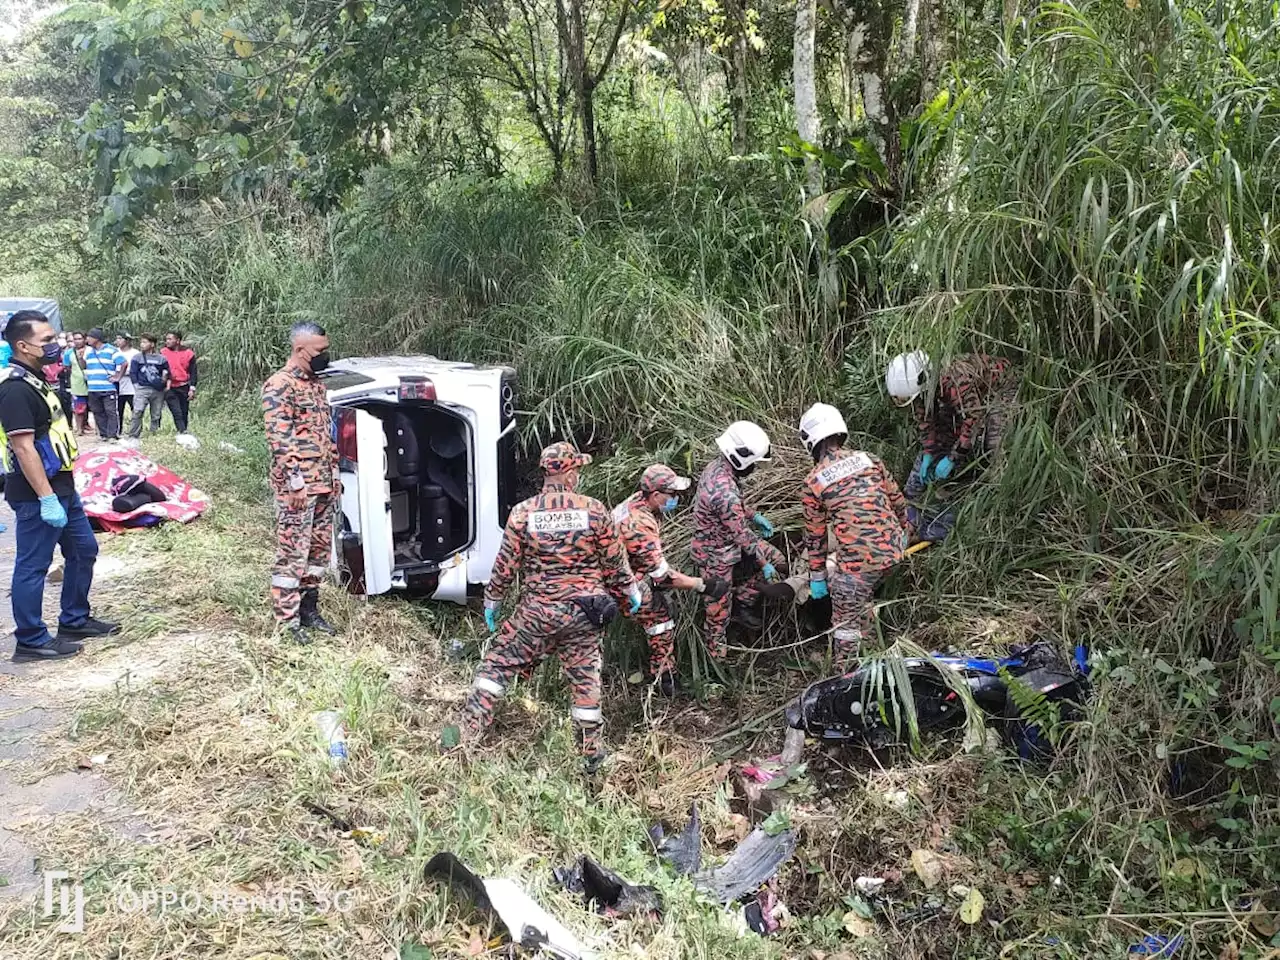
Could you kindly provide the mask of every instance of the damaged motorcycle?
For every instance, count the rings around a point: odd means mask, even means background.
[[[920,733],[945,731],[963,725],[968,698],[994,723],[1007,743],[1024,759],[1046,761],[1052,758],[1066,726],[1081,719],[1089,691],[1087,653],[1080,645],[1069,663],[1051,643],[1042,641],[1013,649],[1007,658],[977,658],[940,655],[902,658],[900,676],[904,673],[910,688],[909,698],[897,690],[898,680],[887,681],[884,661],[866,661],[850,672],[812,684],[786,711],[788,727],[828,743],[862,743],[876,750],[902,741],[904,732],[912,728],[903,707],[914,710],[915,727]],[[951,684],[942,676],[944,670],[951,674]]]

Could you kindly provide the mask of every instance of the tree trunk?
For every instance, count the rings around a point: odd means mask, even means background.
[[[815,60],[816,18],[817,13],[816,0],[797,0],[793,56],[793,77],[796,126],[800,139],[821,148],[821,129],[817,103]],[[811,157],[806,162],[809,197],[819,196],[823,189],[823,173],[820,161]]]
[[[728,27],[732,34],[726,66],[726,73],[732,129],[732,147],[736,155],[743,155],[749,152],[751,144],[749,113],[748,78],[748,42],[746,18],[742,0],[725,0],[724,5]]]

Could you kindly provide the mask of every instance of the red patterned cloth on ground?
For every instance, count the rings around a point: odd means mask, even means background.
[[[81,455],[74,466],[76,488],[84,504],[84,508],[94,525],[109,532],[117,532],[133,527],[150,526],[168,519],[186,523],[201,515],[210,505],[209,497],[166,468],[155,463],[137,451],[121,449],[113,450],[96,449]],[[112,484],[117,478],[128,475],[139,476],[165,493],[165,502],[149,503],[127,513],[116,512],[113,508]]]

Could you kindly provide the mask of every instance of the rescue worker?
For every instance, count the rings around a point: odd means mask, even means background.
[[[754,422],[740,421],[731,424],[716,442],[721,454],[707,465],[699,480],[693,503],[694,532],[691,543],[691,555],[703,580],[724,580],[732,584],[731,594],[715,597],[704,593],[704,630],[707,652],[716,661],[725,657],[725,641],[730,613],[749,629],[759,629],[762,580],[777,580],[786,561],[782,553],[766,541],[773,533],[773,527],[760,512],[749,518],[742,498],[741,481],[752,474],[758,464],[769,462],[770,442],[766,432]]]
[[[272,569],[271,588],[274,615],[283,632],[300,645],[310,643],[309,629],[332,635],[337,632],[318,611],[320,581],[329,568],[336,500],[338,496],[337,455],[332,432],[332,414],[325,388],[318,376],[329,364],[329,342],[324,329],[314,322],[295,323],[291,331],[291,355],[283,368],[267,379],[262,392],[265,432],[271,455],[270,481],[276,498],[277,553]]]
[[[910,503],[909,516],[915,538],[933,541],[944,539],[956,521],[954,507],[922,513],[918,506],[932,482],[950,480],[959,471],[973,477],[979,468],[979,462],[998,450],[1017,385],[1008,359],[979,354],[960,355],[938,375],[935,391],[926,397],[932,372],[930,356],[922,350],[896,356],[890,363],[885,374],[886,391],[897,406],[913,408],[922,446],[906,483],[905,494]]]
[[[645,469],[640,479],[638,491],[615,508],[613,515],[633,573],[641,585],[644,596],[643,604],[633,617],[646,633],[649,653],[649,673],[663,695],[672,697],[677,689],[674,641],[675,620],[669,589],[689,590],[716,599],[724,597],[731,586],[727,580],[692,577],[672,568],[665,558],[661,537],[661,516],[673,511],[678,505],[679,495],[690,488],[691,481],[663,464],[654,464]]]
[[[461,740],[470,744],[479,740],[492,722],[498,703],[515,677],[529,679],[538,664],[551,655],[558,656],[572,690],[571,717],[587,774],[597,773],[605,757],[602,733],[601,682],[603,632],[623,602],[633,615],[643,601],[608,509],[600,502],[577,492],[581,468],[592,462],[589,455],[579,453],[571,443],[558,442],[542,450],[539,463],[546,477],[541,493],[515,506],[506,525],[503,540],[483,596],[487,629],[498,634],[483,659],[464,709]],[[515,612],[498,627],[500,603],[519,573],[523,586]]]
[[[801,498],[805,522],[805,543],[809,573],[809,595],[815,599],[831,596],[834,658],[839,666],[857,656],[860,642],[875,635],[874,590],[889,568],[903,559],[906,542],[906,501],[898,485],[879,458],[865,452],[845,449],[848,433],[842,414],[833,406],[817,402],[801,417],[799,434],[815,463],[805,479]],[[833,556],[828,553],[834,540]]]

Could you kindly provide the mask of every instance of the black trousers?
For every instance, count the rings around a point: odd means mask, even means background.
[[[172,387],[167,390],[165,396],[165,403],[173,419],[176,431],[180,433],[186,433],[188,428],[190,400],[188,384],[178,387]]]
[[[119,439],[119,425],[118,396],[115,390],[108,392],[104,391],[96,392],[91,391],[88,395],[88,408],[98,429],[99,435],[104,440]]]

